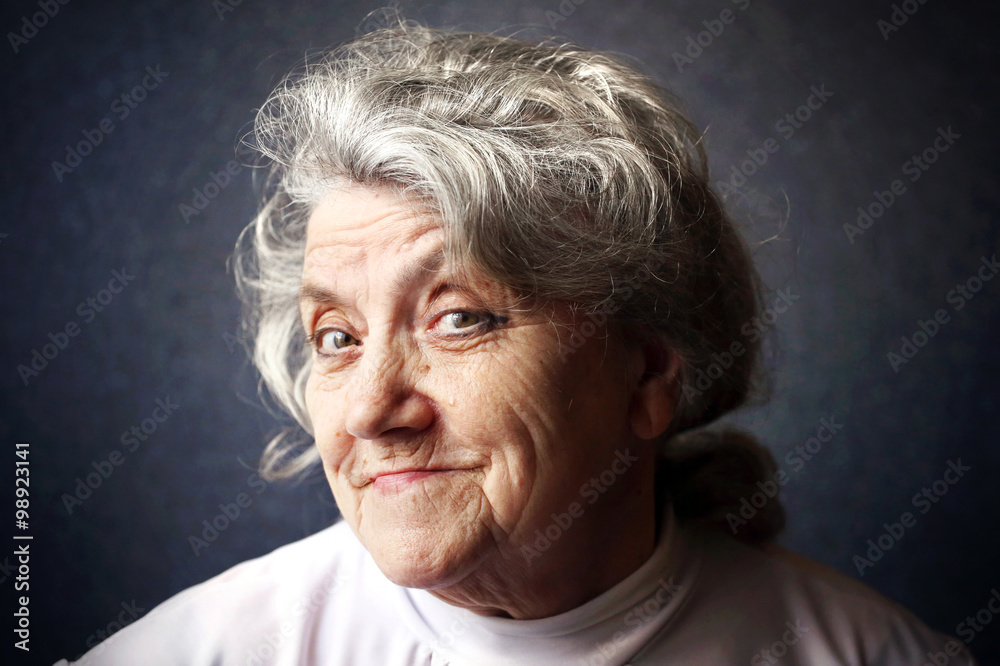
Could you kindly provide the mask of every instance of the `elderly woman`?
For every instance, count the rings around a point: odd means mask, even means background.
[[[344,521],[185,591],[93,650],[80,662],[107,664],[527,665],[576,664],[972,664],[962,644],[933,633],[910,613],[850,579],[770,544],[784,520],[774,492],[753,516],[739,512],[741,500],[774,481],[771,457],[744,434],[705,427],[749,398],[759,351],[740,331],[757,313],[757,280],[745,245],[711,188],[697,131],[656,84],[616,58],[570,46],[534,45],[507,38],[402,25],[369,34],[310,64],[279,87],[258,115],[254,143],[272,166],[265,205],[242,237],[236,265],[255,341],[254,359],[268,388],[308,434],[308,443],[287,435],[271,443],[262,462],[270,476],[295,476],[320,461]]]

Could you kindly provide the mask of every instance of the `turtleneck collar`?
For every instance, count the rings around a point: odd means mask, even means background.
[[[519,620],[478,615],[440,600],[424,590],[396,588],[405,622],[431,652],[451,664],[485,666],[513,665],[522,666],[549,666],[553,664],[626,664],[674,618],[692,589],[697,567],[683,539],[672,508],[664,509],[656,547],[645,563],[615,586],[577,608],[555,616],[533,620]]]

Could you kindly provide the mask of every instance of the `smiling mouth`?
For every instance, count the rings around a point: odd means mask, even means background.
[[[412,470],[383,474],[376,477],[372,480],[373,487],[382,491],[402,490],[420,483],[431,478],[439,477],[457,472],[464,471],[459,469],[440,469],[436,470]]]

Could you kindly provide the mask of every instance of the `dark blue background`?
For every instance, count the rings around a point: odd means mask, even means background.
[[[307,50],[331,46],[353,36],[378,3],[244,1],[221,15],[211,1],[70,2],[14,53],[7,38],[0,47],[4,81],[0,312],[3,479],[13,479],[14,442],[31,443],[31,653],[22,663],[50,663],[59,656],[73,657],[131,601],[147,610],[187,586],[326,526],[338,515],[325,482],[255,485],[250,477],[265,439],[277,426],[256,395],[256,380],[235,335],[239,310],[225,262],[238,233],[255,210],[250,172],[244,169],[187,223],[179,210],[235,157],[238,140],[270,90]],[[997,12],[990,3],[928,2],[886,40],[875,23],[891,14],[889,2],[752,1],[744,12],[731,2],[514,1],[403,5],[407,15],[436,25],[562,33],[590,47],[628,54],[680,94],[706,137],[716,182],[771,136],[781,146],[731,200],[770,286],[799,296],[769,339],[772,400],[737,419],[763,437],[780,459],[815,433],[822,416],[846,425],[783,489],[791,520],[783,543],[857,577],[852,558],[905,510],[917,513],[917,523],[862,579],[946,633],[981,608],[1000,584],[997,485],[998,279],[956,313],[945,296],[974,273],[982,257],[997,253]],[[70,514],[62,497],[117,448],[122,433],[152,415],[158,397],[181,406]],[[870,229],[850,243],[842,227],[899,177],[908,189]],[[940,307],[952,318],[897,374],[886,357]],[[949,125],[962,137],[915,183],[908,181],[901,166]],[[71,321],[82,330],[26,387],[16,369]],[[253,501],[209,547],[195,555],[188,539],[244,491]],[[924,516],[910,499],[958,458],[972,469]],[[51,165],[108,116],[116,127],[78,167],[58,180]],[[726,8],[735,8],[736,20],[680,72],[673,56]],[[774,124],[805,101],[815,84],[835,93],[790,139],[780,136]],[[76,308],[123,268],[136,278],[88,323]],[[170,74],[121,120],[111,104],[156,65]],[[1000,657],[1000,618],[969,644],[985,663]],[[14,0],[0,16],[3,33],[21,29],[22,17],[39,11],[36,2]],[[4,569],[0,586],[11,593],[13,581]]]

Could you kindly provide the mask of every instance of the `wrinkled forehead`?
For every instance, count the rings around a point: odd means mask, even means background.
[[[309,219],[300,297],[316,293],[325,288],[351,289],[363,283],[374,289],[387,289],[387,293],[401,296],[431,280],[435,275],[449,283],[475,287],[483,294],[511,297],[507,291],[474,270],[463,270],[450,262],[445,247],[445,228],[439,216],[426,207],[404,198],[387,188],[360,187],[354,186],[331,191],[314,209]]]
[[[437,212],[426,202],[406,197],[390,187],[350,184],[331,189],[316,204],[308,220],[302,286],[315,282],[328,283],[341,282],[351,276],[365,275],[370,284],[391,284],[392,294],[406,291],[406,285],[424,282],[433,273],[450,283],[474,289],[476,297],[507,305],[535,309],[543,304],[531,294],[521,293],[511,287],[503,275],[488,275],[471,256],[462,263],[449,254],[447,246],[447,227]]]
[[[444,228],[439,217],[425,205],[403,197],[391,188],[354,185],[344,185],[331,190],[315,205],[308,219],[305,250],[307,257],[312,251],[322,248],[340,248],[344,254],[371,248],[383,248],[388,245],[411,244],[425,237],[433,237],[440,245],[444,237]]]

